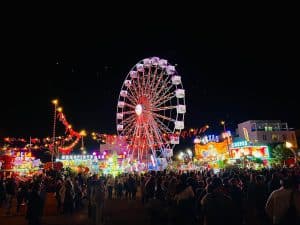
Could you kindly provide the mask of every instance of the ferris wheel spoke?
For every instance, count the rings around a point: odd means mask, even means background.
[[[148,85],[149,89],[149,94],[148,92],[149,96],[153,97],[151,96],[152,92],[155,82],[157,74],[158,67],[156,66],[151,80],[151,72],[149,75],[149,81]]]
[[[132,111],[126,111],[122,112],[123,115],[134,114],[136,112]]]
[[[163,129],[164,133],[172,133],[171,129],[166,126],[166,124],[165,124],[158,118],[154,118],[154,120],[162,126],[161,128]]]
[[[131,108],[135,109],[135,106],[131,104],[125,102],[125,105]]]
[[[166,89],[165,89],[161,95],[162,99],[163,98],[171,94],[172,96],[172,93],[175,97],[176,96],[175,91],[171,91],[170,93],[170,91],[173,87],[173,85],[171,85]]]
[[[142,88],[140,82],[140,76],[138,72],[137,82],[138,92],[138,96],[140,96],[144,93],[142,93]]]
[[[146,86],[147,78],[149,77],[149,71],[148,73],[147,75],[145,72],[143,72],[142,77],[142,87],[145,87],[141,90],[143,90],[143,94],[144,96],[147,92],[147,90],[144,89],[148,86]],[[151,68],[149,68],[149,70],[150,72],[151,70]],[[145,90],[146,92],[144,92]]]
[[[133,122],[135,119],[135,115],[133,114],[131,115],[122,121],[122,123],[126,124],[125,123]]]
[[[162,135],[159,135],[160,130],[159,126],[160,127],[156,120],[152,118],[151,121],[153,122],[151,122],[153,129],[154,132],[157,139],[159,143],[163,143],[162,140]]]
[[[169,91],[172,89],[172,85],[170,86],[164,91],[162,92],[164,93],[157,95],[159,96],[155,99],[155,103],[158,103],[165,98],[174,97],[176,96],[175,91]]]
[[[130,124],[124,128],[122,132],[121,133],[121,134],[125,134],[127,132],[129,134],[132,128],[133,130],[135,126],[133,122],[130,126]]]
[[[176,106],[164,106],[166,107],[162,107],[154,108],[152,110],[153,112],[162,111],[174,109],[176,109]]]
[[[172,121],[176,121],[174,119],[164,116],[154,112],[152,112],[152,115],[156,117],[161,118],[165,120]]]
[[[152,97],[154,98],[156,90],[158,89],[159,85],[159,83],[160,85],[163,78],[163,71],[161,71],[160,74],[159,74],[157,79],[153,79],[153,87],[151,84],[151,95],[150,93],[151,97]]]
[[[127,99],[131,102],[129,103],[136,104],[137,104],[137,100],[134,98],[135,97],[130,94],[127,94]]]
[[[131,93],[134,98],[135,96],[135,98],[137,101],[136,96],[138,96],[137,86],[137,82],[135,80],[131,80],[131,84],[128,89],[130,93]]]
[[[152,123],[151,124],[153,128],[153,132],[155,137],[156,137],[159,148],[162,143],[163,145],[162,135],[159,134],[160,130],[158,127],[158,125],[154,119],[152,119]]]
[[[155,109],[155,107],[157,108],[169,101],[176,97],[177,96],[173,93],[171,93],[167,95],[162,97],[155,102],[153,103],[154,107]]]
[[[130,94],[135,97],[136,102],[138,102],[138,96],[140,95],[139,93],[139,89],[138,82],[135,80],[132,81],[132,86],[130,88]]]
[[[150,97],[151,85],[151,75],[152,73],[151,72],[152,70],[150,66],[147,77],[147,83],[146,84],[148,88],[148,93],[147,93]],[[153,75],[154,77],[156,75],[157,71],[157,67],[156,67],[154,72]]]
[[[160,98],[160,97],[164,95],[170,91],[172,87],[172,85],[171,83],[169,87],[168,84],[171,81],[167,78],[162,84],[156,94],[154,100],[155,101]],[[164,92],[163,93],[163,94],[160,93]]]

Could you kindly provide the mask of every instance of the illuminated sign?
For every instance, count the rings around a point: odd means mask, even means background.
[[[211,135],[207,135],[205,136],[201,139],[201,143],[205,144],[211,142],[219,142],[219,136]]]
[[[248,144],[248,142],[246,141],[240,141],[232,143],[232,146],[233,148],[247,146]]]

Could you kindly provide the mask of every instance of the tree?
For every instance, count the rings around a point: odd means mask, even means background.
[[[115,177],[116,176],[120,174],[121,172],[122,174],[122,170],[119,165],[118,160],[118,156],[115,152],[111,157],[111,158],[108,159],[107,164],[106,173],[111,174]]]
[[[278,165],[282,165],[286,160],[294,156],[293,152],[288,148],[286,148],[284,144],[279,144],[277,145],[271,149],[271,163]]]

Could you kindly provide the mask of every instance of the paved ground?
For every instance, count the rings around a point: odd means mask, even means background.
[[[145,225],[149,224],[146,214],[145,209],[141,203],[139,193],[138,194],[138,200],[124,200],[126,199],[118,200],[106,200],[104,210],[104,215],[105,221],[104,225],[124,225],[128,224],[133,225]],[[45,205],[44,215],[42,219],[42,225],[87,225],[92,224],[88,217],[87,205],[84,209],[74,213],[72,216],[63,215],[59,215],[56,211],[56,201],[53,194],[48,194]],[[12,215],[5,215],[5,212],[3,208],[0,208],[0,225],[27,225],[28,223],[25,217],[25,206],[22,206],[20,215],[16,215],[15,201],[13,205]],[[259,225],[255,217],[248,215],[248,221],[247,225]],[[164,221],[159,221],[163,224],[167,224]]]
[[[106,200],[104,212],[105,225],[132,224],[130,225],[145,224],[146,220],[145,212],[140,200],[127,200],[124,199],[120,200]],[[42,225],[82,225],[91,224],[91,220],[89,222],[87,208],[85,205],[84,209],[74,213],[72,216],[60,215],[56,212],[56,202],[53,194],[48,194],[45,205],[44,215],[42,219]],[[16,215],[15,200],[14,202],[12,211],[12,215],[5,215],[5,212],[3,208],[0,208],[0,225],[24,225],[29,224],[25,218],[25,206],[22,206],[21,210],[20,215]]]

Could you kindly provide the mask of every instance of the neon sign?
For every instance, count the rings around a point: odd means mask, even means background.
[[[219,136],[213,135],[208,135],[204,136],[201,140],[201,143],[205,144],[211,142],[219,142]]]
[[[232,146],[233,148],[247,146],[248,144],[248,142],[246,141],[240,141],[232,143]]]

